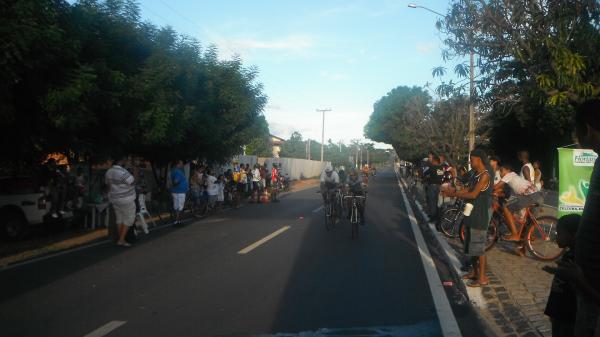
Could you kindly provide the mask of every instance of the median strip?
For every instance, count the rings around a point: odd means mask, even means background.
[[[270,240],[281,234],[291,228],[289,227],[291,226],[284,226],[278,230],[259,240],[243,249],[238,252],[238,254],[243,255],[247,254]]]

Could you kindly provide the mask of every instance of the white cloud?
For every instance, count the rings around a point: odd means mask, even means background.
[[[430,43],[420,43],[416,45],[416,49],[419,53],[426,54],[430,53],[435,47],[436,49],[436,44],[432,42],[428,42]]]
[[[217,45],[222,56],[228,56],[236,54],[244,56],[251,52],[260,50],[286,52],[300,52],[312,48],[314,45],[314,40],[310,35],[298,34],[296,35],[290,35],[285,37],[267,40],[263,40],[254,38],[224,38],[220,37],[215,39]]]
[[[322,71],[320,74],[321,77],[327,79],[327,80],[338,81],[348,79],[348,75],[341,73],[331,73],[327,71]]]

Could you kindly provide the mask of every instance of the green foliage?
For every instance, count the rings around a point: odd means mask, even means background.
[[[132,0],[82,0],[71,4],[61,0],[22,0],[9,2],[0,15],[2,21],[0,32],[3,54],[0,58],[1,108],[0,131],[5,162],[17,160],[34,162],[48,152],[58,151],[97,161],[119,153],[141,155],[159,166],[175,159],[200,159],[220,163],[237,154],[251,139],[268,135],[268,127],[262,112],[267,100],[262,87],[257,81],[257,69],[245,67],[239,59],[227,61],[218,60],[216,47],[202,48],[198,41],[179,34],[169,27],[159,28],[141,20],[137,3]]]

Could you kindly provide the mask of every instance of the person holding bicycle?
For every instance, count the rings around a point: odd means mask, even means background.
[[[351,170],[348,175],[347,188],[348,195],[366,197],[366,192],[357,174],[354,170]],[[356,202],[357,202],[361,225],[365,225],[364,218],[365,199],[359,197]],[[348,206],[348,219],[351,215],[352,203],[352,198],[347,198]]]

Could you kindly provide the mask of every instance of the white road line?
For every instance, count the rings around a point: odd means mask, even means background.
[[[261,239],[241,250],[237,253],[243,255],[248,253],[265,243],[286,231],[292,227],[289,226],[285,226]]]
[[[458,258],[454,251],[450,246],[444,237],[438,232],[433,223],[429,222],[429,219],[418,200],[415,200],[415,203],[420,212],[422,217],[427,221],[432,232],[438,243],[442,246],[458,276],[464,273],[461,270],[461,263]],[[465,287],[470,301],[477,307],[483,309],[487,309],[487,304],[483,296],[482,289],[480,288]],[[400,179],[404,187],[407,188],[407,185],[404,179]],[[462,280],[466,284],[467,280]]]
[[[126,323],[126,321],[112,321],[108,323],[89,333],[84,336],[85,337],[101,337],[105,336],[114,330],[118,328]]]
[[[324,207],[322,204],[321,206],[320,206],[312,211],[312,213],[316,213],[322,210]]]
[[[447,297],[433,260],[422,233],[418,225],[412,208],[401,183],[397,175],[398,182],[403,198],[416,242],[418,246],[421,259],[432,295],[442,333],[444,337],[462,337],[461,332]]]

